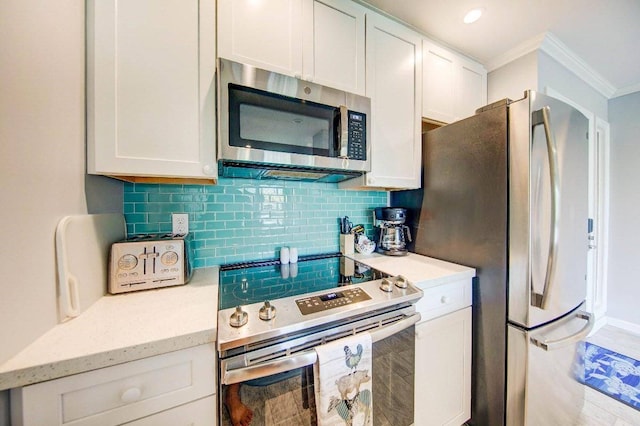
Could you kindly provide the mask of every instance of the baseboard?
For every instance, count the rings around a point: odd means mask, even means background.
[[[636,334],[640,336],[640,325],[626,321],[610,317],[605,317],[606,321],[606,324],[625,330],[631,333]]]
[[[608,318],[606,317],[601,317],[597,319],[596,320],[594,326],[589,335],[590,336],[594,335],[595,333],[603,327],[608,324]]]

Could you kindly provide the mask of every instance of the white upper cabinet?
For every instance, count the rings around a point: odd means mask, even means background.
[[[331,0],[306,0],[304,4],[303,61],[303,78],[317,83],[360,95],[365,95],[365,8],[349,1]]]
[[[219,34],[218,38],[219,56],[260,68],[296,77],[357,94],[365,94],[365,8],[346,0],[220,0],[218,9],[219,15]]]
[[[215,0],[130,0],[123,2],[112,0],[89,0],[87,4],[87,121],[88,128],[87,159],[88,173],[107,175],[134,181],[150,178],[161,182],[163,178],[190,178],[196,181],[211,182],[217,178],[217,166],[215,162],[215,36]]]
[[[444,122],[453,122],[456,115],[455,110],[455,65],[453,55],[449,52],[432,43],[425,40],[423,42],[423,85],[422,116],[431,119]]]
[[[218,23],[219,27],[218,40],[218,55],[222,57],[268,70],[290,75],[302,74],[302,0],[218,0]]]
[[[371,98],[372,108],[370,124],[372,128],[371,152],[372,170],[363,177],[350,180],[339,184],[343,188],[355,188],[404,189],[419,188],[421,184],[421,123],[422,69],[421,52],[422,40],[420,35],[390,19],[374,13],[368,13],[367,18],[366,95]]]
[[[423,51],[423,83],[422,116],[429,119],[446,123],[450,123],[474,114],[477,108],[485,105],[487,101],[487,94],[486,71],[483,66],[464,57],[453,53],[424,38],[422,47]]]

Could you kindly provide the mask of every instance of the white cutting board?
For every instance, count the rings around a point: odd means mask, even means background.
[[[126,226],[123,214],[96,214],[94,215],[73,215],[62,218],[58,224],[56,231],[56,254],[57,260],[60,315],[61,322],[79,315],[107,292],[108,266],[108,261],[111,244],[126,237]]]

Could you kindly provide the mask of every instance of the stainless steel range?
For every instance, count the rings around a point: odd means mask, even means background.
[[[220,424],[231,424],[224,402],[227,385],[241,383],[241,401],[253,411],[253,425],[287,421],[293,424],[314,425],[316,419],[313,389],[313,365],[317,359],[315,347],[337,339],[365,332],[370,333],[373,344],[373,424],[411,425],[413,421],[414,324],[421,318],[414,305],[423,295],[422,291],[400,276],[393,277],[339,254],[301,257],[298,263],[284,265],[277,261],[224,265],[220,269],[219,283],[218,350],[220,370]],[[290,393],[290,397],[284,411],[282,402]]]

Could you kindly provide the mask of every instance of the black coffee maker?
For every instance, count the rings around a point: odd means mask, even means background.
[[[411,234],[408,226],[405,225],[407,210],[404,208],[388,207],[374,208],[374,224],[376,232],[376,240],[377,244],[376,251],[383,254],[393,256],[402,256],[407,254],[407,242],[411,242]]]

